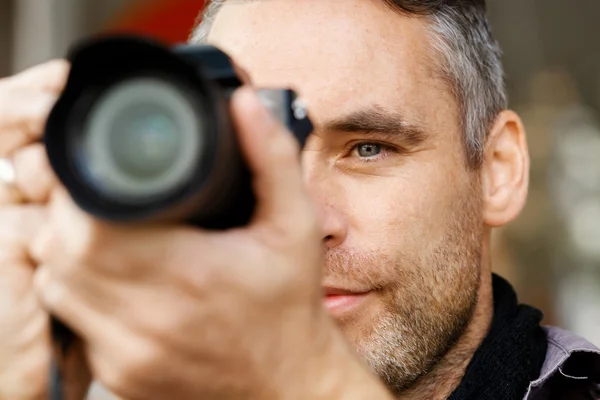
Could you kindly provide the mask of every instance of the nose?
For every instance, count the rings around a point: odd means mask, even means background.
[[[320,224],[322,231],[322,239],[326,248],[334,248],[342,244],[346,240],[347,234],[347,226],[343,217],[339,211],[334,208],[331,204],[323,203],[317,203],[317,207]]]
[[[302,162],[305,184],[316,208],[322,233],[322,239],[326,248],[333,248],[342,244],[346,239],[348,235],[348,225],[346,216],[344,212],[344,192],[340,186],[335,183],[335,172],[328,167],[326,162],[320,162],[317,154],[314,153],[306,157],[303,153]]]

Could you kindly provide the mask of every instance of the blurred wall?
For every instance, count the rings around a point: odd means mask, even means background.
[[[16,72],[49,59],[64,56],[72,43],[78,39],[102,32],[123,31],[149,34],[169,42],[180,42],[185,41],[196,17],[202,7],[204,0],[0,0],[0,77]]]
[[[104,0],[100,1],[78,0],[12,0],[12,30],[12,51],[8,56],[10,68],[10,72],[18,71],[52,58],[64,56],[70,45],[77,39],[100,31],[110,18],[118,11],[133,1],[127,0]]]
[[[542,308],[546,316],[545,322],[564,326],[600,344],[600,164],[594,160],[600,160],[600,126],[597,119],[600,114],[600,32],[600,0],[488,0],[489,9],[495,33],[504,51],[504,60],[511,107],[517,110],[523,118],[527,129],[531,160],[531,176],[529,200],[524,212],[516,222],[497,232],[494,268],[513,280],[522,300]]]
[[[0,0],[0,77],[6,74],[11,70],[10,59],[12,52],[12,1],[8,0]]]

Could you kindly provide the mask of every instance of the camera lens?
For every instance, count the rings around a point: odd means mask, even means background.
[[[183,87],[170,80],[153,77],[128,79],[106,90],[94,104],[79,135],[79,156],[78,163],[84,175],[96,189],[109,198],[127,204],[138,204],[153,201],[160,197],[166,197],[191,179],[199,163],[204,143],[204,114],[190,98]]]
[[[142,103],[127,110],[116,119],[113,130],[108,140],[114,160],[120,171],[137,180],[154,179],[176,162],[181,145],[181,131],[169,113],[151,103]]]

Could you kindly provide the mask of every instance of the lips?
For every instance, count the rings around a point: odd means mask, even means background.
[[[332,296],[336,295],[341,296],[348,295],[346,296],[366,294],[372,290],[367,289],[354,289],[340,288],[336,286],[323,286],[323,292],[325,296]]]
[[[343,289],[334,287],[323,287],[324,297],[324,304],[332,316],[337,317],[341,317],[352,312],[354,310],[364,301],[370,292],[368,291],[363,291]]]
[[[337,288],[331,287],[323,287],[323,291],[325,296],[333,296],[338,295],[336,296],[349,295],[354,295],[361,294],[361,292],[359,292]]]

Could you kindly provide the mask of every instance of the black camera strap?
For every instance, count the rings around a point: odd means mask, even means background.
[[[51,362],[50,371],[50,400],[72,400],[67,398],[68,393],[65,393],[65,385],[66,375],[68,372],[67,363],[69,352],[73,349],[76,338],[75,334],[67,327],[63,323],[52,317],[50,322],[51,334],[54,355]]]

